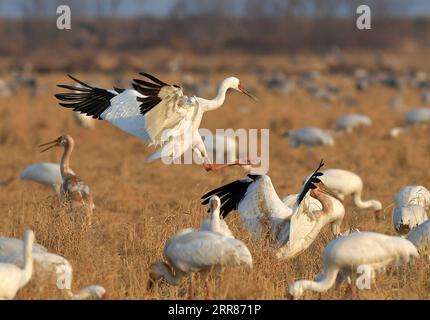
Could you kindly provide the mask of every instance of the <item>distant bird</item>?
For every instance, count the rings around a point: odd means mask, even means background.
[[[339,130],[344,130],[347,132],[352,132],[353,129],[357,127],[364,126],[370,126],[372,123],[371,119],[367,116],[362,114],[348,114],[338,118],[336,121],[336,129]]]
[[[32,230],[28,230],[24,232],[23,240],[24,238],[24,244],[22,254],[24,257],[23,266],[22,268],[10,263],[0,262],[0,299],[7,299],[9,300],[14,298],[18,290],[25,286],[30,280],[32,276],[33,272],[33,256],[32,252],[34,239],[34,234]]]
[[[150,270],[150,285],[163,276],[169,284],[178,285],[183,277],[189,273],[193,272],[208,271],[214,268],[221,268],[225,266],[247,266],[252,267],[252,256],[245,244],[241,241],[222,234],[219,221],[219,211],[212,209],[210,230],[206,231],[196,231],[190,228],[181,230],[168,240],[164,249],[164,255],[169,263],[161,262],[151,265]],[[219,199],[213,198],[210,201],[211,208],[217,208],[219,205]]]
[[[204,220],[201,225],[199,231],[214,231],[219,233],[227,237],[234,238],[233,234],[224,220],[225,219],[216,218],[220,216],[220,210],[221,202],[218,196],[213,196],[209,204],[209,211],[210,217]],[[211,217],[214,216],[214,218]]]
[[[332,136],[329,131],[316,128],[303,128],[297,131],[289,130],[287,134],[290,144],[292,148],[297,148],[302,144],[308,147],[312,147],[324,145],[333,146],[334,144],[334,140]]]
[[[393,224],[395,229],[400,235],[404,235],[428,219],[427,214],[425,210],[421,205],[415,205],[411,205],[394,207],[393,212]]]
[[[418,251],[421,256],[427,255],[427,258],[430,259],[430,220],[427,220],[419,225],[408,233],[406,237],[407,239],[413,243],[416,247]]]
[[[407,128],[399,127],[394,127],[390,129],[389,134],[392,138],[396,138],[399,137],[399,136],[407,131]]]
[[[423,104],[427,104],[430,103],[430,92],[428,91],[422,91],[421,94],[421,101]]]
[[[73,138],[67,134],[61,136],[54,140],[40,145],[40,147],[48,147],[41,151],[44,152],[55,147],[63,147],[64,150],[60,165],[61,174],[63,181],[60,190],[61,199],[65,203],[70,203],[73,208],[85,208],[86,213],[89,223],[91,220],[92,214],[94,207],[93,199],[88,185],[77,176],[71,169],[69,164],[71,155],[75,144]]]
[[[323,174],[320,178],[325,185],[336,194],[335,195],[343,201],[345,197],[351,195],[354,203],[358,208],[363,209],[372,209],[377,213],[382,209],[382,205],[380,201],[376,200],[371,200],[363,201],[361,197],[363,188],[363,181],[356,173],[349,171],[341,169],[327,169],[322,171]]]
[[[395,111],[397,111],[401,109],[405,106],[403,102],[402,97],[401,95],[396,95],[392,97],[391,96],[389,103],[391,109]]]
[[[77,293],[73,293],[71,289],[72,283],[73,270],[71,265],[68,260],[61,256],[50,252],[43,246],[37,244],[33,246],[32,254],[34,263],[34,268],[32,280],[40,287],[47,285],[54,285],[63,292],[67,298],[77,300],[90,299],[102,299],[105,295],[105,289],[98,285],[92,285],[84,288]],[[24,243],[19,239],[2,237],[0,240],[0,263],[9,263],[19,266],[23,264],[23,259],[22,250]],[[58,287],[58,283],[62,284],[61,288]]]
[[[430,122],[430,108],[417,108],[410,111],[405,114],[405,122],[406,126],[410,126],[422,124]]]
[[[390,236],[378,233],[368,232],[355,232],[349,235],[340,237],[330,242],[326,247],[324,251],[324,272],[319,276],[317,281],[301,280],[296,282],[288,288],[288,294],[296,299],[300,298],[305,290],[311,290],[317,292],[325,292],[331,288],[336,282],[339,273],[344,278],[340,280],[348,279],[351,284],[351,288],[354,298],[355,294],[355,284],[351,279],[355,280],[354,274],[360,271],[358,267],[365,267],[370,269],[371,281],[374,281],[376,271],[382,270],[390,264],[404,262],[408,262],[411,257],[419,257],[418,251],[410,241],[399,237]]]
[[[267,88],[281,94],[285,95],[291,92],[295,86],[294,82],[290,79],[283,73],[279,72],[277,72],[272,74],[270,78],[268,78],[265,82]]]
[[[63,180],[61,173],[60,164],[54,163],[41,163],[39,164],[33,164],[28,166],[21,172],[20,177],[23,180],[28,180],[33,181],[37,183],[51,187],[56,194],[60,194],[60,190]]]
[[[202,159],[206,170],[215,170],[226,166],[226,164],[220,165],[210,163],[201,137],[198,131],[204,112],[217,109],[223,105],[228,89],[233,89],[243,93],[255,99],[244,87],[238,78],[230,77],[223,80],[214,99],[208,100],[202,98],[184,96],[181,87],[174,85],[170,85],[146,73],[140,74],[151,81],[135,79],[133,85],[135,90],[121,89],[107,90],[93,87],[70,76],[75,81],[80,84],[83,88],[66,85],[59,85],[59,87],[78,92],[80,93],[66,93],[56,94],[57,99],[64,102],[59,104],[64,107],[69,108],[97,119],[107,120],[125,132],[146,140],[151,144],[163,146],[158,152],[160,158],[173,160],[179,157],[190,148]],[[244,163],[238,162],[229,165],[240,165]],[[244,164],[251,164],[248,160]]]

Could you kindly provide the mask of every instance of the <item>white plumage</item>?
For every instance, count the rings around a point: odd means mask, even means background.
[[[419,205],[409,205],[405,206],[395,207],[393,211],[393,224],[395,229],[399,234],[403,235],[407,233],[428,219],[425,209]]]
[[[313,147],[323,145],[334,146],[334,139],[329,131],[317,128],[303,128],[294,132],[293,130],[288,131],[288,137],[290,144],[292,148],[297,148],[302,144],[308,147]]]
[[[343,236],[331,241],[324,250],[324,271],[317,281],[301,280],[296,282],[288,288],[288,293],[295,298],[300,298],[306,289],[318,292],[324,292],[330,289],[336,281],[339,272],[351,278],[357,271],[358,267],[363,266],[372,269],[372,281],[374,278],[374,271],[383,270],[387,265],[395,263],[408,262],[411,257],[419,257],[418,252],[414,245],[408,240],[399,237],[395,237],[377,233],[369,232],[357,232],[346,236]]]
[[[172,238],[167,241],[164,250],[165,257],[169,263],[160,262],[152,265],[150,269],[150,277],[153,282],[163,276],[170,284],[177,285],[185,275],[192,272],[207,271],[213,268],[218,268],[226,266],[240,266],[242,265],[252,267],[252,256],[245,244],[241,241],[233,238],[229,235],[225,236],[220,229],[219,218],[219,199],[214,197],[210,199],[211,207],[215,209],[211,211],[211,217],[210,230],[206,231],[196,231],[192,229],[183,229],[176,233]]]
[[[372,123],[371,119],[367,116],[363,114],[348,114],[338,118],[336,121],[336,129],[340,130],[344,130],[348,132],[352,132],[353,129],[362,126],[370,126]]]
[[[374,211],[378,211],[382,209],[382,204],[377,200],[371,200],[363,201],[361,197],[363,188],[363,181],[356,173],[349,171],[341,169],[327,169],[322,171],[324,173],[320,178],[327,187],[331,190],[342,200],[347,196],[351,195],[354,203],[358,208],[363,209],[373,209]]]
[[[410,111],[405,114],[405,124],[408,126],[417,125],[430,122],[430,108],[417,108]]]
[[[56,285],[58,290],[62,290],[66,297],[72,299],[86,299],[90,298],[99,299],[104,298],[105,290],[102,286],[92,285],[82,289],[77,294],[73,293],[71,289],[72,283],[73,269],[68,260],[61,256],[53,253],[48,252],[46,248],[37,244],[33,248],[32,253],[34,264],[33,276],[32,281],[36,283],[40,287]],[[24,257],[22,253],[24,243],[21,239],[1,237],[0,240],[0,263],[8,263],[18,266],[22,266],[24,262]],[[62,287],[57,287],[60,283]]]
[[[214,170],[218,168],[208,161],[206,149],[198,131],[204,112],[217,109],[224,103],[227,90],[231,88],[252,97],[244,88],[238,78],[230,77],[223,80],[219,88],[217,96],[211,100],[195,97],[188,97],[183,94],[182,88],[176,85],[170,85],[146,73],[140,73],[152,82],[136,79],[133,84],[134,90],[126,90],[120,89],[108,90],[92,87],[72,77],[74,81],[78,82],[82,87],[74,87],[66,85],[59,85],[59,87],[75,91],[75,93],[65,93],[55,95],[59,100],[64,101],[60,105],[99,119],[108,121],[122,130],[130,134],[146,140],[151,144],[161,145],[161,149],[148,158],[147,162],[160,158],[169,161],[174,161],[191,148],[203,162],[206,170]]]
[[[23,256],[23,264],[22,268],[15,265],[15,264],[4,261],[0,261],[0,299],[13,299],[15,296],[18,290],[25,286],[30,280],[32,276],[33,272],[33,260],[32,253],[34,238],[34,234],[32,230],[28,230],[24,232],[24,245],[22,246],[20,254]]]
[[[430,192],[426,187],[417,185],[411,185],[403,188],[396,193],[395,198],[396,206],[419,205],[426,209],[430,207]]]
[[[406,238],[413,243],[416,247],[421,256],[426,255],[430,258],[430,221],[428,220],[427,220],[409,232]]]
[[[220,207],[221,203],[219,197],[215,196],[210,200],[209,206],[209,218],[204,220],[201,224],[199,231],[212,231],[217,232],[225,236],[230,238],[234,238],[233,234],[224,220],[216,217],[220,217]],[[215,215],[215,219],[211,217]]]
[[[95,128],[96,122],[96,120],[91,117],[84,114],[78,113],[73,113],[73,116],[75,121],[80,127],[88,129],[92,129]]]
[[[63,181],[60,168],[60,164],[54,163],[41,163],[39,164],[33,164],[28,166],[21,172],[20,177],[23,180],[28,180],[33,181],[37,183],[51,187],[55,193],[60,193],[60,188]]]

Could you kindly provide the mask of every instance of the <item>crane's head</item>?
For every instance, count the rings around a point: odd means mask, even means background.
[[[74,143],[73,139],[70,135],[66,134],[65,134],[52,141],[39,145],[39,147],[47,147],[40,152],[44,152],[52,148],[56,147],[67,146]]]
[[[247,90],[245,88],[242,83],[238,78],[234,77],[230,77],[225,80],[228,84],[228,87],[238,91],[246,95],[256,102],[259,100]]]
[[[210,210],[211,212],[215,212],[215,211],[220,209],[221,203],[220,199],[219,197],[215,195],[210,198],[209,203]]]

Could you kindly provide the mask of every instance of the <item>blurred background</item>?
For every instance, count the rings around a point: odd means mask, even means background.
[[[89,1],[69,0],[0,0],[0,71],[22,66],[23,62],[32,63],[35,71],[39,72],[80,70],[113,72],[146,68],[178,68],[190,56],[229,54],[266,55],[279,55],[295,60],[299,53],[325,54],[334,50],[340,53],[361,50],[395,50],[412,54],[430,46],[429,18],[430,4],[427,0],[376,0],[372,1],[356,0],[309,0],[305,1],[289,0],[100,0]],[[359,32],[355,25],[356,9],[359,4],[369,4],[372,10],[372,30]],[[72,13],[72,31],[57,30],[55,22],[57,17],[56,8],[61,4],[70,5]],[[139,56],[152,50],[160,52],[152,62],[138,60]],[[169,57],[166,62],[166,51]]]

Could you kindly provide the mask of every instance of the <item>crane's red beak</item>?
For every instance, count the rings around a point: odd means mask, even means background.
[[[238,88],[240,92],[241,90],[241,92],[249,97],[256,102],[258,102],[258,99],[248,91],[247,91],[241,83],[239,83]]]

